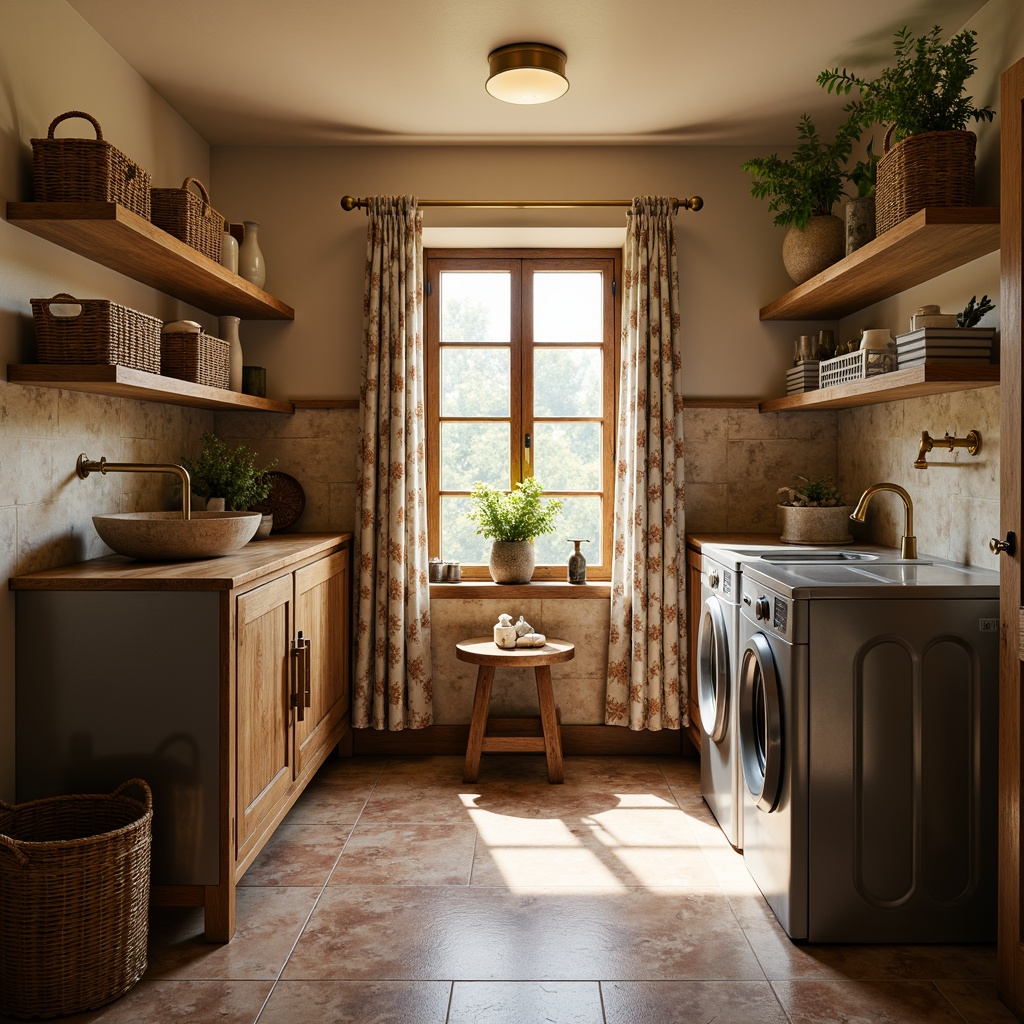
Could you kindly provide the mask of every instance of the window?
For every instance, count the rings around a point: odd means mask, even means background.
[[[497,250],[477,251],[428,250],[426,257],[428,292],[426,303],[429,528],[431,557],[462,562],[463,577],[486,579],[490,541],[475,534],[475,524],[466,517],[474,484],[481,482],[505,492],[530,475],[541,481],[546,497],[557,497],[564,503],[554,532],[536,539],[537,579],[564,579],[571,538],[589,539],[582,549],[588,564],[588,577],[608,579],[610,573],[618,318],[615,284],[619,276],[620,254],[614,250]]]

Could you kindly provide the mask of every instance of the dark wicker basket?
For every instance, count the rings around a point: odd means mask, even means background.
[[[160,334],[162,323],[159,319],[105,299],[78,299],[66,293],[60,293],[50,299],[31,299],[36,338],[37,358],[40,363],[120,365],[153,373],[160,373]],[[73,315],[56,315],[51,308],[55,306],[78,306],[80,311]]]
[[[181,188],[152,188],[151,193],[151,217],[152,223],[218,263],[220,262],[224,228],[224,217],[212,208],[207,190],[199,179],[187,176]],[[196,195],[189,187],[194,184],[198,188],[200,195]]]
[[[150,199],[151,177],[141,167],[103,139],[99,123],[89,114],[79,111],[69,111],[57,117],[50,123],[46,139],[32,139],[35,200],[43,202],[115,202],[145,218],[150,219]],[[84,118],[92,124],[97,138],[53,138],[57,124],[68,118]]]
[[[0,803],[0,1012],[17,1017],[38,1018],[72,1014],[102,1006],[127,992],[142,976],[147,966],[148,910],[150,883],[152,798],[148,784],[133,778],[108,795],[77,795],[53,797],[13,806]],[[132,785],[144,791],[144,802],[122,795]]]
[[[188,332],[164,332],[161,341],[161,371],[162,375],[209,386],[227,389],[229,385],[229,346],[227,341],[204,333]]]
[[[903,139],[890,149],[891,126],[886,134],[876,174],[876,234],[881,234],[925,207],[970,207],[974,200],[976,135],[969,131],[929,132]]]

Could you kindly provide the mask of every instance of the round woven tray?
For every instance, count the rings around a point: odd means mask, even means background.
[[[273,534],[290,528],[297,522],[305,507],[305,497],[302,487],[294,477],[278,471],[270,471],[268,475],[271,483],[271,489],[266,501],[253,505],[251,510],[273,515]]]

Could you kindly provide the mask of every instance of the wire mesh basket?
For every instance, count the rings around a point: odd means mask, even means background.
[[[866,379],[895,369],[894,353],[888,349],[859,349],[820,362],[820,388]]]

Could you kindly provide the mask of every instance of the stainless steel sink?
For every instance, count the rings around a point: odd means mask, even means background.
[[[761,559],[771,564],[806,564],[819,563],[823,564],[876,561],[879,556],[868,552],[837,549],[825,549],[821,550],[780,551],[762,555]]]

